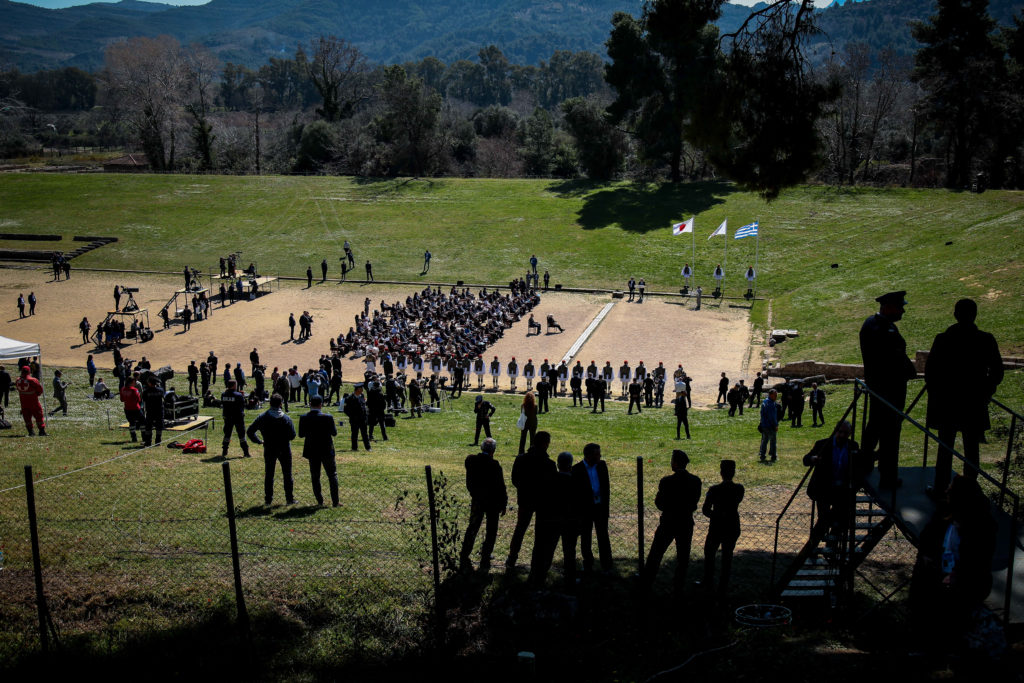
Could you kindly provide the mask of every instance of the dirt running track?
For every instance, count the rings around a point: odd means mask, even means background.
[[[222,363],[240,363],[249,371],[248,353],[256,346],[267,368],[297,366],[301,369],[316,366],[319,356],[329,350],[328,336],[348,331],[367,296],[375,309],[383,298],[389,304],[419,290],[412,286],[366,286],[354,283],[315,283],[310,290],[298,282],[282,282],[279,290],[258,299],[215,308],[212,318],[194,324],[186,334],[178,324],[164,331],[156,314],[181,284],[181,277],[74,272],[71,281],[51,282],[48,270],[0,269],[0,335],[41,344],[45,364],[82,368],[91,352],[102,372],[110,370],[110,354],[82,344],[78,323],[85,315],[95,327],[112,305],[114,284],[141,288],[136,298],[142,308],[148,308],[156,337],[147,344],[126,346],[124,356],[138,360],[145,355],[155,367],[168,364],[181,373],[191,360],[203,360],[212,349]],[[616,368],[623,359],[653,367],[660,361],[673,370],[680,362],[694,379],[695,404],[713,401],[720,371],[739,379],[751,335],[745,309],[706,307],[698,313],[678,302],[651,298],[640,305],[619,300],[577,356],[586,366],[592,358],[602,365],[609,359]],[[531,357],[538,366],[546,358],[558,362],[610,298],[603,296],[548,292],[534,313],[541,326],[550,312],[566,332],[526,336],[526,318],[512,327],[490,351],[486,361],[498,354],[503,366],[514,355],[522,366]],[[301,344],[288,341],[288,313],[300,314],[307,309],[315,318],[312,340]],[[16,302],[19,292],[27,296],[33,290],[39,300],[34,317],[18,320]],[[362,363],[347,358],[342,364],[346,379],[362,376]],[[71,376],[72,382],[84,382],[86,378]]]

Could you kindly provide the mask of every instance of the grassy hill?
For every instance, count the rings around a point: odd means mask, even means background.
[[[859,362],[856,334],[862,320],[875,309],[874,296],[893,289],[907,289],[910,304],[901,327],[911,349],[928,348],[934,335],[952,322],[951,311],[956,298],[972,296],[980,305],[979,325],[995,333],[1005,354],[1024,352],[1022,280],[1024,192],[957,193],[943,190],[836,190],[820,186],[792,189],[771,205],[730,185],[714,183],[638,187],[630,184],[486,179],[388,180],[387,182],[351,178],[32,175],[0,175],[0,226],[5,231],[118,236],[119,242],[76,258],[75,266],[178,271],[187,263],[204,271],[216,268],[217,256],[242,249],[244,262],[258,262],[261,272],[299,276],[326,257],[336,278],[343,240],[351,240],[357,258],[358,278],[366,258],[372,261],[377,280],[419,281],[423,250],[434,253],[429,281],[500,284],[525,273],[531,253],[564,286],[621,288],[629,276],[644,277],[652,291],[679,291],[683,261],[695,263],[700,282],[710,284],[714,265],[725,260],[727,296],[742,295],[746,283],[740,277],[754,261],[755,241],[707,237],[724,218],[735,228],[759,218],[761,227],[758,294],[770,300],[772,325],[799,330],[802,336],[779,347],[783,358]],[[696,238],[671,236],[670,222],[696,215]],[[752,305],[752,318],[758,326],[768,322],[769,301]]]

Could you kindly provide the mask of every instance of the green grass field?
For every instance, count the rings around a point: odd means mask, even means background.
[[[360,278],[366,258],[372,260],[377,280],[502,283],[524,273],[534,252],[557,284],[620,289],[631,275],[645,278],[651,290],[678,292],[682,262],[695,261],[700,281],[708,286],[714,265],[723,261],[724,239],[706,237],[727,217],[731,231],[757,218],[761,222],[759,295],[771,300],[772,326],[799,329],[801,336],[777,348],[781,359],[860,362],[855,331],[876,306],[874,296],[895,289],[907,289],[910,305],[901,327],[911,350],[928,348],[934,335],[951,323],[952,302],[967,295],[980,301],[980,326],[993,332],[1007,355],[1024,352],[1023,315],[1024,192],[955,193],[942,190],[796,188],[770,205],[725,183],[648,186],[529,180],[368,180],[347,178],[10,174],[0,176],[0,230],[117,236],[120,242],[88,253],[75,261],[76,266],[179,271],[187,262],[203,270],[215,268],[218,255],[242,249],[244,264],[254,260],[265,273],[299,276],[326,257],[336,278],[343,240],[353,243]],[[755,240],[728,238],[726,295],[741,295],[746,288],[741,273],[754,262]],[[671,236],[670,223],[696,214],[696,238]],[[768,305],[752,306],[753,322],[766,326]],[[434,254],[429,276],[420,276],[424,249]]]
[[[759,300],[750,309],[755,324],[797,329],[801,336],[775,348],[782,358],[859,362],[856,332],[880,292],[907,288],[910,304],[901,327],[911,350],[929,347],[933,335],[950,324],[953,300],[966,295],[979,299],[981,328],[995,332],[1005,354],[1024,351],[1021,317],[1024,193],[996,192],[974,195],[941,191],[794,189],[771,205],[722,183],[651,187],[543,181],[452,180],[372,181],[338,178],[270,178],[0,174],[0,231],[116,236],[121,241],[75,259],[74,266],[177,271],[186,263],[213,269],[218,255],[240,250],[266,273],[297,276],[326,256],[335,274],[343,240],[352,241],[359,267],[369,257],[378,280],[502,283],[524,272],[531,253],[565,286],[614,288],[633,274],[661,292],[680,288],[679,267],[690,258],[690,237],[671,237],[670,222],[697,215],[696,263],[705,283],[725,244],[706,237],[725,217],[733,229],[756,218],[761,221]],[[107,408],[115,424],[121,417],[119,401],[98,402],[73,394],[70,417],[54,417],[48,439],[23,439],[16,408],[7,414],[16,427],[0,436],[0,661],[28,670],[36,635],[22,467],[33,465],[46,587],[71,662],[160,660],[171,673],[189,674],[174,654],[197,651],[208,672],[238,673],[214,643],[243,647],[229,635],[235,615],[217,425],[207,456],[188,456],[161,447],[132,454],[124,432],[107,430]],[[444,519],[466,522],[463,458],[472,451],[470,395],[448,412],[399,422],[388,443],[377,442],[372,453],[348,454],[346,427],[337,439],[343,507],[314,510],[305,461],[295,455],[296,507],[261,508],[263,459],[240,459],[236,442],[230,451],[244,583],[257,628],[248,677],[305,680],[336,676],[338,661],[357,668],[422,653],[430,601],[422,511],[425,464],[448,479]],[[674,448],[683,445],[706,486],[716,482],[719,459],[735,458],[748,493],[734,581],[736,602],[764,597],[775,517],[805,470],[798,460],[827,430],[782,428],[777,466],[756,463],[756,413],[730,419],[722,410],[691,411],[692,441],[675,442],[673,417],[667,408],[627,418],[624,403],[609,402],[607,414],[595,416],[559,400],[540,426],[553,434],[552,453],[567,449],[579,457],[586,442],[600,442],[612,473],[613,543],[617,573],[628,578],[636,563],[636,459],[644,461],[646,546],[657,523],[652,498]],[[628,580],[589,586],[589,598],[609,594],[611,608],[579,618],[588,626],[572,639],[573,656],[589,659],[595,678],[631,680],[672,665],[709,642],[706,632],[633,611]],[[731,631],[726,620],[710,629],[749,645],[720,671],[747,672],[765,657],[795,665],[808,655],[884,649],[886,632],[898,638],[899,619],[863,640],[808,631],[771,643]],[[499,604],[487,617],[469,609],[453,618],[466,640],[453,644],[460,656],[527,649],[556,656],[545,629],[503,622],[500,604],[508,586],[497,580],[478,591]],[[507,479],[517,443],[518,397],[496,396],[495,434]],[[741,294],[740,271],[753,260],[754,240],[729,239],[727,295]],[[991,473],[1004,454],[1007,419],[998,414],[982,459]],[[1009,373],[996,396],[1014,408],[1024,406],[1024,372]],[[828,418],[835,421],[851,399],[850,386],[829,387]],[[783,528],[786,548],[802,543],[806,518],[797,516]],[[905,464],[918,463],[922,437],[904,429]],[[503,561],[514,518],[504,517],[494,560]],[[826,667],[840,680],[869,663],[847,666],[839,656]],[[429,277],[419,276],[425,247],[434,255]],[[698,525],[692,554],[699,559],[703,534]],[[69,369],[72,382],[85,383],[83,370]],[[44,244],[5,242],[2,246],[37,248]],[[909,568],[904,555],[892,581]],[[1024,486],[1016,472],[1010,483],[1020,493]],[[699,577],[700,559],[691,564],[691,578]],[[283,499],[278,472],[274,498]],[[582,599],[589,611],[602,600]],[[894,538],[892,553],[907,552]],[[529,543],[519,561],[529,563]]]

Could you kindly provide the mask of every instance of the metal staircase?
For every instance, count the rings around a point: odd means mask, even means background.
[[[924,490],[934,477],[934,469],[927,465],[928,440],[948,449],[967,468],[975,467],[958,452],[940,441],[936,435],[909,415],[927,390],[922,388],[904,413],[876,395],[858,379],[854,387],[854,397],[840,421],[849,419],[856,429],[859,411],[863,429],[870,397],[871,410],[897,410],[904,421],[924,433],[925,443],[921,467],[900,467],[905,486],[896,490],[881,490],[877,484],[877,472],[851,485],[856,488],[846,494],[851,502],[845,522],[838,524],[815,518],[815,508],[811,508],[811,526],[806,542],[776,579],[776,569],[780,559],[779,538],[783,520],[793,512],[793,503],[808,481],[814,466],[807,470],[776,520],[771,582],[775,597],[785,601],[811,600],[824,601],[834,607],[847,604],[852,596],[859,567],[891,529],[896,529],[916,547],[921,530],[934,513],[936,507]],[[1006,486],[1006,475],[1012,448],[1008,445],[1002,483],[980,469],[977,477],[993,504],[993,516],[999,525],[998,546],[993,562],[994,589],[988,603],[1007,623],[1024,621],[1023,580],[1014,581],[1015,575],[1024,580],[1024,553],[1016,553],[1018,548],[1024,550],[1024,540],[1018,526],[1019,496]],[[1013,442],[1020,415],[993,398],[992,405],[1011,416],[1008,444]],[[887,600],[899,590],[886,594],[861,574],[868,584]]]

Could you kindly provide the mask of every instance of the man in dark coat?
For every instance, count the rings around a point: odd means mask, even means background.
[[[478,395],[474,404],[475,422],[475,435],[473,445],[477,445],[482,428],[487,439],[491,439],[490,419],[493,415],[496,409],[490,402],[484,399],[482,395]]]
[[[628,386],[629,404],[627,414],[632,414],[632,409],[634,405],[636,406],[638,413],[642,413],[641,402],[642,385],[635,377]]]
[[[904,411],[908,381],[916,376],[916,369],[906,354],[906,343],[894,324],[903,317],[906,291],[896,291],[875,298],[880,305],[879,312],[866,320],[860,331],[860,344],[864,367],[865,381],[869,389],[900,411]],[[896,488],[902,483],[897,476],[902,417],[881,402],[871,398],[868,421],[865,430],[863,447],[866,454],[873,452],[876,446],[880,475],[879,486],[886,489]]]
[[[248,443],[246,437],[244,421],[245,401],[245,395],[238,391],[235,380],[227,380],[225,390],[221,396],[222,417],[224,434],[222,445],[222,457],[226,458],[230,442],[230,438],[233,430],[237,433],[242,451],[245,457],[249,457]]]
[[[563,569],[566,590],[572,592],[575,588],[576,558],[576,541],[579,531],[579,522],[576,509],[574,491],[574,483],[572,475],[573,457],[570,452],[561,452],[557,459],[557,473],[549,479],[545,495],[548,502],[538,510],[537,533],[537,540],[535,544],[531,564],[530,582],[536,587],[542,587],[552,563],[559,540],[561,540],[563,555]]]
[[[358,451],[358,439],[361,435],[366,450],[371,450],[371,447],[367,430],[367,410],[363,392],[364,388],[362,384],[356,384],[352,394],[348,395],[344,403],[344,411],[349,420],[351,431],[351,442],[353,451]]]
[[[720,406],[727,401],[727,393],[729,390],[729,380],[725,372],[722,371],[718,386],[718,394],[716,397],[716,403]]]
[[[465,461],[466,475],[466,485],[471,497],[470,516],[460,553],[460,567],[467,570],[472,568],[470,557],[481,523],[486,518],[485,538],[482,544],[479,567],[480,571],[487,571],[490,567],[491,555],[497,536],[499,516],[505,514],[508,500],[501,464],[493,457],[496,447],[496,441],[488,436],[482,444],[480,453],[468,456]]]
[[[373,437],[374,427],[379,426],[383,442],[388,440],[386,430],[385,421],[387,402],[379,381],[373,380],[369,383],[369,387],[366,398],[366,404],[368,415],[369,436],[372,441]]]
[[[514,571],[523,539],[535,513],[544,502],[544,490],[549,478],[555,474],[557,470],[554,462],[548,457],[547,450],[550,444],[550,434],[545,431],[537,431],[534,436],[532,443],[527,451],[517,456],[514,462],[511,475],[511,480],[517,491],[517,522],[510,541],[509,554],[506,561],[506,571]]]
[[[580,548],[583,561],[584,572],[588,573],[592,570],[594,559],[592,548],[592,532],[596,535],[601,569],[606,572],[612,570],[612,557],[608,530],[610,486],[607,464],[601,460],[601,449],[597,443],[587,443],[583,451],[583,460],[572,467],[572,478],[576,504],[576,515],[579,520]]]
[[[714,579],[715,555],[720,547],[722,554],[721,572],[719,583],[719,593],[725,595],[728,590],[733,552],[741,531],[738,510],[739,505],[743,499],[745,491],[743,486],[734,482],[736,464],[734,460],[721,460],[720,471],[722,482],[709,488],[702,509],[702,514],[709,519],[709,527],[704,547],[704,570],[703,587],[707,590],[712,590]]]
[[[593,386],[593,413],[598,413],[597,409],[599,404],[601,409],[600,412],[605,412],[605,399],[607,391],[607,384],[604,378],[600,376],[594,377]]]
[[[270,397],[270,408],[258,416],[246,431],[247,436],[256,443],[264,445],[264,462],[265,466],[264,487],[265,505],[269,506],[272,502],[275,468],[278,461],[281,465],[283,486],[287,504],[294,504],[291,454],[290,443],[296,436],[294,425],[290,417],[282,411],[283,399],[278,393]]]
[[[332,415],[322,411],[323,398],[317,396],[310,400],[310,411],[299,418],[299,437],[304,438],[302,457],[308,460],[310,470],[313,493],[318,505],[324,505],[320,479],[320,470],[323,469],[327,477],[333,507],[339,507],[339,488],[337,476],[333,437],[337,435],[336,425]]]
[[[803,460],[804,466],[815,466],[807,487],[807,494],[817,505],[819,524],[829,528],[846,528],[855,505],[855,495],[861,480],[867,471],[866,464],[861,458],[857,442],[851,439],[852,425],[846,420],[840,422],[832,436],[817,441]]]
[[[752,408],[756,405],[760,404],[762,398],[762,394],[764,383],[764,378],[761,372],[758,372],[756,377],[752,385],[752,390],[749,399],[748,407]]]
[[[690,460],[685,451],[673,450],[671,462],[672,474],[661,479],[654,504],[662,513],[644,568],[642,577],[643,585],[649,588],[654,583],[664,554],[674,539],[676,543],[677,561],[675,580],[677,589],[684,587],[688,566],[694,525],[693,516],[701,497],[701,479],[685,470]]]
[[[808,397],[808,404],[812,410],[812,426],[816,427],[819,426],[819,417],[822,427],[825,423],[823,413],[823,409],[826,399],[824,391],[818,387],[818,383],[812,383],[812,387]]]
[[[969,479],[976,479],[979,462],[979,444],[986,430],[990,428],[988,404],[1004,376],[1001,354],[993,334],[979,330],[975,323],[978,305],[970,298],[957,301],[954,310],[954,317],[957,322],[935,337],[925,368],[925,378],[929,393],[927,419],[927,426],[936,430],[942,443],[953,447],[957,431],[961,433],[963,442],[963,454],[969,465],[964,467],[963,475]],[[938,450],[933,492],[944,493],[949,484],[952,470],[952,452],[941,445]],[[955,384],[955,392],[946,388]]]

